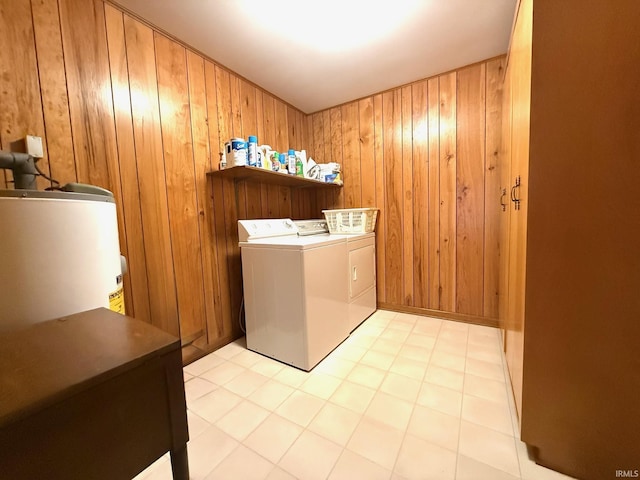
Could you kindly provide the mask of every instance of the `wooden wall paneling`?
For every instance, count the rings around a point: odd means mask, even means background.
[[[440,310],[454,312],[456,307],[456,202],[456,96],[456,71],[440,77],[439,82],[440,108],[440,126],[439,130],[440,144],[440,239],[439,245],[440,253]]]
[[[274,119],[275,131],[275,143],[274,148],[280,153],[288,154],[289,144],[289,138],[287,112],[287,105],[277,99],[274,99],[274,103],[275,115]]]
[[[302,194],[303,218],[317,218],[321,217],[320,212],[316,213],[317,209],[317,205],[315,193],[312,189],[301,189],[303,196]],[[306,131],[306,116],[301,112],[295,109],[296,119],[296,124],[298,131],[298,137],[299,143],[297,149],[306,151],[308,146],[308,139]],[[307,150],[307,159],[309,154]]]
[[[231,106],[232,128],[232,137],[237,138],[242,138],[246,141],[248,136],[243,132],[242,111],[241,88],[241,79],[232,73],[229,74]],[[247,191],[247,181],[237,181],[236,186],[237,215],[238,219],[248,219],[247,204],[248,206]]]
[[[215,65],[216,81],[216,98],[218,125],[220,146],[224,151],[224,144],[234,137],[230,74],[225,70]],[[227,244],[227,254],[233,251],[233,246],[230,239],[237,226],[238,212],[235,183],[231,180],[226,179],[222,181],[223,188],[225,223],[225,236]],[[231,263],[229,273],[231,276]]]
[[[413,305],[414,274],[413,235],[414,228],[413,217],[413,204],[414,200],[413,189],[413,149],[412,102],[411,85],[401,88],[402,144],[402,231],[403,246],[402,250],[403,272],[403,305]]]
[[[222,320],[222,311],[220,299],[220,288],[218,276],[218,262],[216,248],[213,205],[209,190],[209,184],[206,174],[212,170],[211,154],[209,142],[208,109],[204,59],[191,51],[187,50],[187,73],[193,154],[198,214],[198,226],[202,260],[201,266],[203,280],[204,302],[206,321],[206,330],[205,343],[213,343],[219,336],[220,327]],[[217,149],[217,143],[214,148],[215,153]]]
[[[166,177],[167,198],[173,259],[175,274],[181,337],[183,344],[187,344],[206,333],[206,317],[204,301],[204,281],[202,267],[203,262],[199,226],[199,210],[196,189],[196,175],[194,166],[186,51],[184,47],[160,34],[155,33],[155,44],[161,128]]]
[[[384,132],[383,113],[383,97],[381,93],[373,97],[374,147],[375,181],[375,206],[379,209],[376,230],[376,264],[377,302],[386,302],[386,276],[385,272],[386,254],[386,223],[385,194],[385,176],[384,153],[384,145],[383,136]]]
[[[298,138],[299,134],[297,122],[296,110],[287,105],[286,107],[287,119],[287,139],[289,148],[296,150],[300,150]],[[291,188],[290,190],[291,212],[292,217],[296,219],[301,219],[306,218],[306,214],[304,206],[304,201],[305,193],[299,189]]]
[[[361,201],[360,206],[365,207],[376,207],[375,174],[375,149],[374,126],[373,97],[368,97],[358,102],[359,125],[358,138],[360,149],[359,163],[361,184]]]
[[[264,139],[259,141],[260,143],[269,145],[273,150],[277,150],[276,145],[275,109],[275,98],[267,93],[263,93],[263,119]]]
[[[313,158],[315,162],[315,143],[313,131],[313,116],[304,114],[299,112],[302,127],[303,149],[306,150],[307,155],[307,159]],[[307,196],[309,204],[309,217],[312,218],[325,218],[324,217],[321,211],[323,207],[322,203],[319,202],[318,189],[307,189]]]
[[[501,149],[501,134],[502,82],[504,63],[503,57],[487,62],[486,67],[486,90],[485,97],[486,101],[485,116],[485,198],[484,221],[485,219],[483,280],[484,286],[483,317],[498,319],[500,257],[499,256],[500,242],[500,231],[499,226],[501,210],[500,204],[501,188],[501,163],[500,159]]]
[[[479,316],[483,315],[484,253],[484,208],[485,194],[484,190],[485,152],[485,63],[475,65],[459,70],[457,75],[458,83],[456,100],[457,136],[457,208],[456,235],[456,312]]]
[[[0,148],[6,151],[11,151],[11,143],[21,139],[28,135],[36,135],[43,138],[43,146],[46,146],[46,141],[38,73],[38,67],[30,2],[24,1],[3,2],[0,13],[0,86]],[[37,163],[45,173],[49,172],[47,149],[44,152],[45,157]],[[37,183],[39,190],[48,187],[49,183],[39,176]],[[13,188],[11,171],[5,170],[8,187]]]
[[[322,117],[322,124],[324,143],[323,153],[321,154],[322,161],[318,163],[330,163],[332,160],[332,147],[331,124],[331,110],[326,110],[321,113]],[[324,192],[324,209],[332,209],[339,208],[336,203],[336,194],[332,191]]]
[[[225,222],[224,237],[226,244],[226,254],[230,299],[230,318],[233,337],[240,332],[236,321],[240,308],[242,285],[241,287],[240,254],[238,243],[237,221],[239,217],[236,185],[232,179],[222,179],[223,209]],[[231,74],[216,65],[215,69],[216,75],[216,92],[217,100],[219,140],[222,144],[234,136],[233,132],[242,126],[234,126],[232,103]],[[217,234],[222,235],[222,231]]]
[[[385,182],[385,210],[386,214],[384,247],[386,251],[384,268],[386,281],[386,302],[403,305],[403,257],[403,231],[402,218],[403,212],[402,153],[402,104],[401,89],[383,93],[384,176]]]
[[[32,6],[33,24],[37,54],[38,72],[46,135],[45,141],[51,170],[51,177],[58,181],[61,185],[77,181],[74,150],[71,129],[71,125],[62,40],[59,12],[57,0],[32,0]]]
[[[278,194],[279,212],[279,216],[283,218],[289,218],[293,217],[292,205],[290,196],[291,194],[291,188],[282,186],[278,186]]]
[[[318,115],[322,115],[323,146],[323,150],[320,163],[328,163],[332,161],[332,152],[331,129],[331,110],[329,109],[324,111]]]
[[[355,208],[361,206],[361,183],[359,137],[359,125],[358,102],[351,102],[341,107],[342,129],[342,148],[343,152],[342,161],[344,188],[344,202],[345,208]]]
[[[126,313],[136,319],[151,323],[149,291],[140,196],[140,191],[135,149],[131,99],[123,14],[111,5],[105,4],[105,15],[114,112],[116,139],[119,157],[124,229],[127,240],[127,261],[128,271],[125,277],[125,285],[130,284],[130,292],[125,291]],[[58,167],[56,162],[54,170]]]
[[[276,150],[287,155],[289,147],[288,128],[287,109],[287,105],[275,98],[275,116]],[[283,218],[290,218],[292,215],[292,208],[290,195],[291,189],[287,187],[277,186],[277,200],[279,207],[279,216]]]
[[[244,139],[248,141],[249,135],[255,135],[260,140],[258,133],[258,124],[256,98],[256,88],[252,85],[242,79],[240,83],[241,103],[241,115],[242,129],[245,135]],[[247,218],[261,218],[261,185],[255,182],[246,182],[246,212]]]
[[[312,139],[310,135],[310,117],[307,115],[297,110],[298,119],[300,123],[299,127],[301,134],[301,139],[302,143],[301,148],[307,151],[307,159],[312,152]]]
[[[166,183],[164,165],[156,73],[154,40],[152,30],[125,14],[124,20],[131,99],[137,169],[140,177],[139,188],[150,303],[151,322],[163,330],[179,336],[179,325],[175,279],[172,257]]]
[[[273,96],[265,93],[263,96],[265,143],[271,146],[274,151],[278,151],[276,145],[277,141],[276,136],[275,99]],[[267,218],[280,218],[280,205],[279,200],[280,194],[280,190],[278,186],[274,184],[268,184],[267,189],[268,204],[267,207]]]
[[[439,78],[437,77],[428,80],[427,84],[428,88],[428,177],[429,181],[428,192],[428,230],[427,235],[428,261],[428,298],[427,307],[436,310],[440,309],[440,111],[439,88]]]
[[[115,127],[114,113],[106,30],[104,3],[99,0],[88,2],[75,2],[71,0],[62,0],[60,4],[61,20],[61,29],[66,69],[67,86],[74,94],[69,96],[69,109],[73,138],[77,176],[80,182],[94,184],[113,191],[116,204],[120,248],[123,255],[128,256],[128,247],[124,220],[123,201]],[[126,274],[124,279],[125,301],[132,307],[132,302],[125,299],[132,296],[130,280]]]
[[[246,134],[243,130],[242,113],[241,86],[242,79],[230,72],[229,76],[232,119],[232,135],[235,137],[240,137],[246,139],[247,141]]]
[[[289,105],[285,105],[286,109],[287,126],[287,130],[288,148],[291,148],[295,150],[299,150],[302,148],[299,136],[299,130],[298,130],[296,110]]]
[[[312,148],[313,153],[312,157],[316,163],[325,163],[324,156],[325,149],[324,130],[324,117],[323,113],[316,113],[311,115],[310,114],[312,128],[310,132],[310,136],[312,140],[313,147]],[[323,189],[318,189],[316,192],[316,199],[319,212],[320,215],[322,209],[327,209],[327,192]]]
[[[322,163],[324,156],[324,129],[322,112],[309,115],[310,128],[309,131],[310,141],[309,143],[311,151],[311,157],[318,163]]]
[[[408,217],[406,221],[413,221],[413,290],[413,305],[422,308],[428,308],[429,286],[429,240],[430,236],[429,213],[429,155],[428,132],[428,87],[427,80],[411,84],[412,108],[412,139],[413,169],[412,173],[413,187],[413,218]]]
[[[109,70],[103,4],[100,0],[81,2],[73,0],[60,0],[61,21],[68,90],[75,93],[69,96],[69,103],[78,181],[111,189],[107,156],[112,152],[107,152],[107,148],[115,148],[115,136],[113,125],[113,113],[110,98]]]
[[[219,178],[209,177],[211,197],[208,201],[213,211],[213,217],[210,225],[213,242],[212,259],[213,279],[218,278],[218,287],[215,293],[214,301],[216,306],[216,322],[214,326],[208,324],[207,334],[209,343],[213,344],[228,336],[233,334],[232,326],[231,301],[231,284],[229,280],[229,269],[227,259],[227,250],[225,218],[224,191],[223,181]],[[220,158],[219,153],[224,149],[224,143],[219,128],[216,67],[209,61],[204,62],[205,80],[209,143],[209,147],[211,154],[211,161],[215,169]]]
[[[342,115],[340,107],[333,107],[330,111],[331,162],[335,162],[341,164],[341,167],[344,166],[343,153],[342,122]],[[329,195],[332,195],[332,208],[340,209],[345,207],[343,187],[340,189],[336,189]]]
[[[258,89],[256,91],[256,113],[257,127],[258,145],[268,144],[265,140],[265,121],[263,95],[262,90]],[[269,214],[268,209],[269,205],[268,196],[268,184],[260,183],[260,218],[269,218]]]

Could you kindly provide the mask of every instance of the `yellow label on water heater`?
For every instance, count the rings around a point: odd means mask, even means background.
[[[125,308],[123,288],[122,284],[119,284],[117,289],[113,292],[109,294],[109,308],[113,311],[125,315]]]

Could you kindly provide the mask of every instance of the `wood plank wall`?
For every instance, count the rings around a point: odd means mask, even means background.
[[[496,222],[499,195],[497,163],[502,57],[309,115],[303,113],[104,0],[17,0],[2,3],[0,24],[0,149],[11,149],[11,143],[29,134],[42,136],[46,155],[39,165],[62,184],[77,181],[99,185],[114,192],[118,214],[121,248],[130,266],[124,282],[127,313],[182,337],[183,342],[207,351],[238,337],[242,287],[236,221],[240,218],[317,218],[325,208],[379,207],[377,258],[379,302],[393,308],[427,309],[492,319],[497,317],[498,240]],[[205,173],[217,167],[224,142],[231,137],[252,135],[277,150],[304,149],[318,162],[340,162],[346,187],[328,192],[207,178]],[[2,171],[0,189],[10,185],[11,176]]]
[[[118,213],[121,249],[130,266],[124,281],[127,313],[182,337],[182,341],[208,350],[239,336],[238,317],[242,295],[236,219],[250,217],[310,217],[318,208],[316,195],[283,187],[240,183],[237,192],[232,181],[207,180],[206,173],[217,167],[224,142],[231,137],[257,134],[260,143],[266,143],[280,151],[307,147],[305,114],[103,0],[17,0],[2,3],[0,19],[0,149],[9,150],[12,142],[28,134],[42,136],[46,155],[39,165],[62,184],[77,181],[101,186],[114,192]],[[10,177],[0,172],[0,188],[11,187]],[[41,189],[48,184],[39,179]]]
[[[345,184],[342,194],[328,201],[320,193],[317,204],[330,204],[335,208],[376,207],[380,209],[377,227],[377,253],[378,299],[383,305],[399,308],[434,310],[456,314],[462,317],[498,319],[498,292],[500,181],[498,158],[500,150],[501,92],[504,56],[481,63],[309,115],[307,119],[309,136],[309,152],[317,162],[337,161],[342,164]]]

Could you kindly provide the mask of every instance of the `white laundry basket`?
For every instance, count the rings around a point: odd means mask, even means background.
[[[356,234],[374,232],[378,209],[376,208],[355,208],[353,209],[346,209],[324,210],[322,211],[326,219],[330,233],[335,234]]]

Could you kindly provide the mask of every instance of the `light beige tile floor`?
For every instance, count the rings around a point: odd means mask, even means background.
[[[517,437],[518,427],[501,347],[500,334],[497,329],[414,315],[378,310],[311,372],[304,372],[247,350],[243,338],[185,367],[185,386],[190,434],[188,449],[191,478],[195,480],[317,480],[390,480],[430,479],[437,480],[557,480],[569,478],[535,464],[527,458],[526,447]],[[171,479],[170,461],[167,454],[139,475],[136,480]]]

